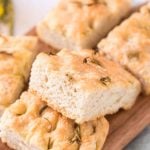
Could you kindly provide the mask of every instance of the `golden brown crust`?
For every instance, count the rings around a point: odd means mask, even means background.
[[[31,145],[37,148],[42,150],[53,149],[68,149],[75,150],[79,149],[84,150],[91,149],[100,150],[103,145],[108,132],[109,125],[105,118],[101,118],[93,121],[90,121],[80,125],[75,123],[74,121],[67,118],[63,116],[46,105],[46,103],[41,100],[38,96],[30,92],[26,92],[22,94],[21,98],[14,103],[6,110],[1,120],[0,126],[2,131],[1,135],[2,139],[7,143],[8,137],[2,137],[3,132],[10,131],[19,136],[19,138],[23,140],[26,145]]]
[[[123,65],[128,69],[135,75],[140,79],[143,85],[144,91],[146,94],[150,94],[150,73],[149,69],[150,63],[150,50],[149,52],[150,44],[150,11],[149,13],[150,7],[150,3],[149,3],[140,10],[142,11],[133,14],[130,18],[125,21],[118,27],[117,27],[111,32],[110,33],[107,38],[101,41],[98,46],[100,51],[104,53],[109,58],[110,58]]]
[[[23,36],[21,37],[17,36],[15,37],[11,36],[7,36],[0,34],[0,52],[6,52],[10,54],[17,52],[22,51],[22,49],[26,49],[33,52],[34,51],[36,51],[37,38],[34,36]]]
[[[16,99],[17,99],[19,95],[23,88],[23,81],[24,81],[22,77],[17,75],[10,75],[6,74],[8,75],[4,74],[6,75],[0,75],[0,105],[2,105],[6,107],[7,106],[11,104],[9,103],[11,103]]]
[[[35,37],[12,37],[8,36],[0,35],[0,108],[4,108],[8,106],[16,100],[25,86],[25,84],[28,80],[29,74],[31,67],[33,61],[37,53],[37,46],[36,48],[37,42],[37,38]]]
[[[81,51],[63,49],[56,55],[52,55],[48,56],[47,54],[42,53],[38,55],[35,63],[35,65],[37,61],[37,66],[35,67],[41,67],[45,66],[46,69],[47,67],[47,72],[49,71],[53,72],[57,72],[60,74],[65,75],[69,78],[71,78],[73,84],[77,84],[77,87],[81,89],[79,90],[87,91],[91,92],[100,88],[102,88],[106,89],[108,87],[104,85],[107,84],[110,86],[117,83],[117,82],[121,85],[126,87],[132,83],[137,82],[138,82],[131,74],[126,71],[119,65],[111,61],[110,61],[104,57],[99,53],[97,53],[94,51],[85,49]],[[105,84],[105,81],[103,81],[103,78],[107,78]]]
[[[107,34],[110,30],[115,25],[119,22],[121,18],[123,18],[131,8],[131,1],[127,0],[100,0],[94,1],[96,0],[82,0],[84,1],[78,0],[62,0],[54,10],[50,12],[46,18],[38,25],[37,30],[39,37],[47,43],[59,49],[64,48],[80,48],[78,49],[87,48],[91,48],[96,45],[99,40]],[[55,39],[55,41],[52,40]]]

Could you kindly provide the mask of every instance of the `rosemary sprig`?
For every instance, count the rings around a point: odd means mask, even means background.
[[[108,77],[104,77],[100,78],[100,82],[104,85],[106,86],[110,84],[111,82],[111,81],[110,77],[106,76]]]

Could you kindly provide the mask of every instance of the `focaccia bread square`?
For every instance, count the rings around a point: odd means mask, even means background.
[[[142,7],[140,12],[135,13],[128,19],[124,21],[121,25],[117,27],[109,33],[108,37],[100,42],[98,45],[99,50],[109,58],[119,63],[129,70],[141,81],[143,89],[143,92],[148,95],[150,94],[150,3],[143,7]]]
[[[59,4],[49,13],[45,19],[38,24],[37,29],[37,33],[40,39],[42,40],[53,47],[57,49],[67,48],[70,49],[83,49],[96,47],[96,45],[99,41],[101,39],[117,24],[121,21],[121,19],[125,17],[133,7],[132,1],[130,0],[61,0]]]
[[[108,60],[92,50],[88,50],[74,51],[64,49],[55,55],[48,55],[43,53],[39,54],[33,64],[31,71],[31,76],[29,85],[29,89],[38,93],[48,104],[50,106],[63,114],[63,115],[75,120],[76,122],[80,123],[91,120],[103,115],[115,113],[121,108],[129,109],[134,103],[136,99],[139,94],[141,89],[139,81],[126,71],[119,65],[113,62]]]
[[[18,100],[8,108],[7,108],[2,117],[0,123],[0,136],[3,142],[7,143],[10,147],[16,150],[51,150],[49,149],[58,150],[100,150],[105,142],[106,137],[108,133],[109,125],[107,121],[104,117],[91,121],[82,124],[78,124],[71,120],[63,116],[59,113],[55,111],[51,108],[47,106],[48,105],[39,98],[35,93],[28,92],[24,92],[19,100]]]
[[[0,74],[18,74],[23,76],[26,82],[28,80],[29,74],[31,67],[32,63],[34,59],[37,54],[37,38],[33,36],[29,36],[15,37],[1,35],[0,38]]]
[[[0,111],[2,115],[3,110],[16,100],[19,96],[21,92],[25,87],[28,80],[32,63],[37,53],[37,38],[35,37],[13,37],[0,35]]]

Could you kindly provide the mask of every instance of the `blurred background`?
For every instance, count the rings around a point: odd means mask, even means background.
[[[14,33],[15,35],[19,35],[25,33],[27,31],[40,21],[45,15],[49,10],[57,4],[58,0],[29,0],[31,1],[23,0],[11,0],[13,1],[15,16],[15,20]]]

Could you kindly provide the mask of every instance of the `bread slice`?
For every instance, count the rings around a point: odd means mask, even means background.
[[[119,108],[123,108],[127,109],[131,107],[134,103],[140,91],[140,84],[138,80],[115,63],[108,60],[101,56],[100,54],[90,50],[72,51],[64,49],[56,55],[48,55],[43,53],[39,54],[33,64],[29,86],[29,89],[38,93],[43,99],[43,100],[47,101],[48,105],[60,112],[64,115],[80,123],[91,120],[103,115],[110,114],[117,112]]]
[[[36,49],[37,42],[37,38],[33,37],[13,37],[5,36],[1,35],[0,38],[0,114],[2,114],[3,110],[16,100],[19,96],[24,87],[25,87],[28,80],[32,63],[37,53],[37,47]]]
[[[40,22],[37,27],[37,31],[38,35],[40,38],[42,40],[53,47],[57,49],[67,48],[70,49],[83,49],[96,47],[96,45],[99,41],[102,38],[117,24],[121,21],[121,19],[125,17],[133,7],[132,1],[130,0],[75,0],[61,0],[57,7],[52,10],[43,21]]]
[[[7,143],[10,147],[16,150],[51,150],[49,149],[58,150],[100,150],[105,142],[106,137],[108,133],[109,125],[107,121],[104,117],[91,121],[81,124],[77,124],[72,120],[68,119],[52,109],[35,94],[30,92],[24,92],[19,100],[18,100],[7,109],[4,113],[1,119],[0,124],[0,136],[3,142]]]
[[[99,50],[103,53],[109,58],[121,64],[133,73],[141,81],[143,89],[143,92],[148,95],[150,94],[150,11],[149,13],[150,7],[150,3],[149,3],[140,10],[142,11],[133,14],[130,18],[125,21],[119,26],[112,30],[106,39],[102,40],[98,45]]]

